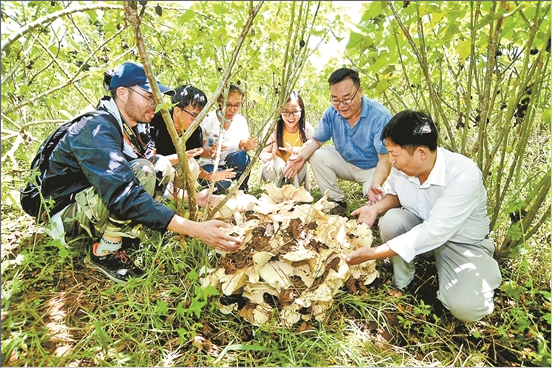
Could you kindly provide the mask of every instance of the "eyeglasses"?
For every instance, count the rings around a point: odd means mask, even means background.
[[[289,117],[289,116],[293,115],[297,117],[301,116],[301,110],[296,110],[298,111],[284,111],[280,114],[283,116]]]
[[[241,108],[242,104],[240,103],[236,104],[227,104],[226,107],[229,108],[234,108],[238,109]]]
[[[180,108],[180,109],[188,114],[193,118],[195,119],[198,115],[198,114],[190,112],[182,108]]]
[[[143,97],[147,100],[149,104],[148,105],[149,108],[155,108],[157,104],[156,104],[155,100],[151,97],[145,95],[131,88],[127,88],[130,90]]]
[[[359,86],[352,97],[347,99],[342,100],[338,100],[332,99],[331,101],[332,105],[337,106],[338,106],[342,103],[346,105],[348,105],[352,104],[353,101],[356,96],[357,93],[360,88],[360,86]]]

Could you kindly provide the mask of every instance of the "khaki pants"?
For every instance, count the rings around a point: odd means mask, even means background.
[[[361,184],[364,196],[368,194],[374,174],[375,168],[365,170],[351,164],[345,160],[333,146],[326,146],[316,150],[309,160],[310,164],[315,175],[320,189],[320,193],[324,194],[326,190],[329,190],[328,199],[338,201],[343,201],[344,195],[338,185],[338,178],[359,183]]]
[[[485,239],[473,244],[463,244],[450,241],[435,249],[434,253],[439,280],[439,289],[436,296],[452,314],[459,319],[467,321],[476,321],[493,312],[494,308],[493,298],[495,289],[501,284],[502,279],[498,264],[493,258],[494,246],[490,240]],[[394,208],[390,210],[380,219],[379,224],[381,239],[385,242],[407,232],[424,221],[411,212],[403,209]],[[393,283],[400,288],[406,287],[413,279],[415,270],[414,261],[407,263],[399,256],[393,256],[392,260],[394,271]]]
[[[263,164],[261,170],[261,180],[269,181],[274,182],[278,187],[283,179],[283,173],[286,166],[286,162],[280,157],[276,156],[273,160],[270,160]],[[293,185],[297,188],[299,188],[303,182],[304,184],[305,190],[310,191],[310,180],[308,170],[308,162],[303,167],[294,177],[292,181]]]

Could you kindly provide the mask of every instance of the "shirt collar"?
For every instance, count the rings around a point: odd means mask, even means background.
[[[446,167],[444,154],[441,148],[437,148],[437,155],[435,163],[427,179],[424,183],[420,185],[419,177],[412,176],[408,176],[408,180],[421,186],[420,188],[427,188],[432,185],[439,186],[445,186],[445,179]]]
[[[438,148],[436,153],[437,153],[435,164],[428,177],[426,181],[423,186],[424,188],[426,183],[428,186],[432,185],[441,186],[445,186],[445,177],[446,169],[444,153],[442,152],[441,148]]]
[[[109,98],[100,102],[100,107],[104,108],[114,116],[118,121],[121,132],[123,132],[123,128],[121,116],[116,103],[113,98]],[[123,152],[127,155],[133,158],[137,158],[137,156],[132,148],[127,142],[127,141],[123,139]]]
[[[361,95],[361,118],[365,118],[368,117],[369,110],[369,106],[368,99],[363,95]]]

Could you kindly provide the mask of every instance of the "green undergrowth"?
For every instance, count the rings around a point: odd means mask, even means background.
[[[90,245],[87,239],[78,240],[68,250],[43,234],[43,229],[12,206],[2,213],[2,366],[550,366],[550,254],[542,251],[542,246],[533,244],[522,247],[510,258],[501,262],[504,281],[495,298],[496,313],[478,322],[464,323],[451,316],[435,299],[437,284],[434,261],[419,259],[414,290],[406,294],[400,293],[391,286],[392,269],[389,260],[378,260],[379,278],[362,292],[354,293],[344,290],[337,295],[324,320],[304,322],[285,328],[275,321],[261,327],[253,326],[237,315],[224,315],[219,311],[218,290],[201,284],[201,272],[204,267],[213,267],[219,257],[213,250],[198,241],[169,233],[145,232],[141,247],[132,253],[138,264],[147,271],[147,276],[122,285],[114,283],[83,263]],[[346,194],[349,213],[365,202],[357,185],[341,182]],[[320,198],[320,193],[313,190],[314,199]]]

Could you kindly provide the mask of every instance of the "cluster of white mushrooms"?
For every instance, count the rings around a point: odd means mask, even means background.
[[[379,275],[375,267],[375,260],[355,266],[348,266],[344,257],[359,247],[372,244],[372,233],[368,226],[346,218],[326,213],[335,205],[327,200],[327,194],[314,204],[312,196],[303,188],[296,189],[293,185],[284,185],[281,189],[270,183],[265,188],[267,193],[258,198],[239,191],[219,212],[219,217],[234,219],[236,225],[224,231],[243,238],[243,244],[239,251],[222,254],[217,269],[203,270],[202,284],[216,287],[221,291],[220,308],[223,313],[236,313],[254,325],[262,325],[275,318],[279,324],[290,326],[301,320],[308,322],[312,318],[322,322],[336,294],[346,283],[352,287],[371,284]]]

